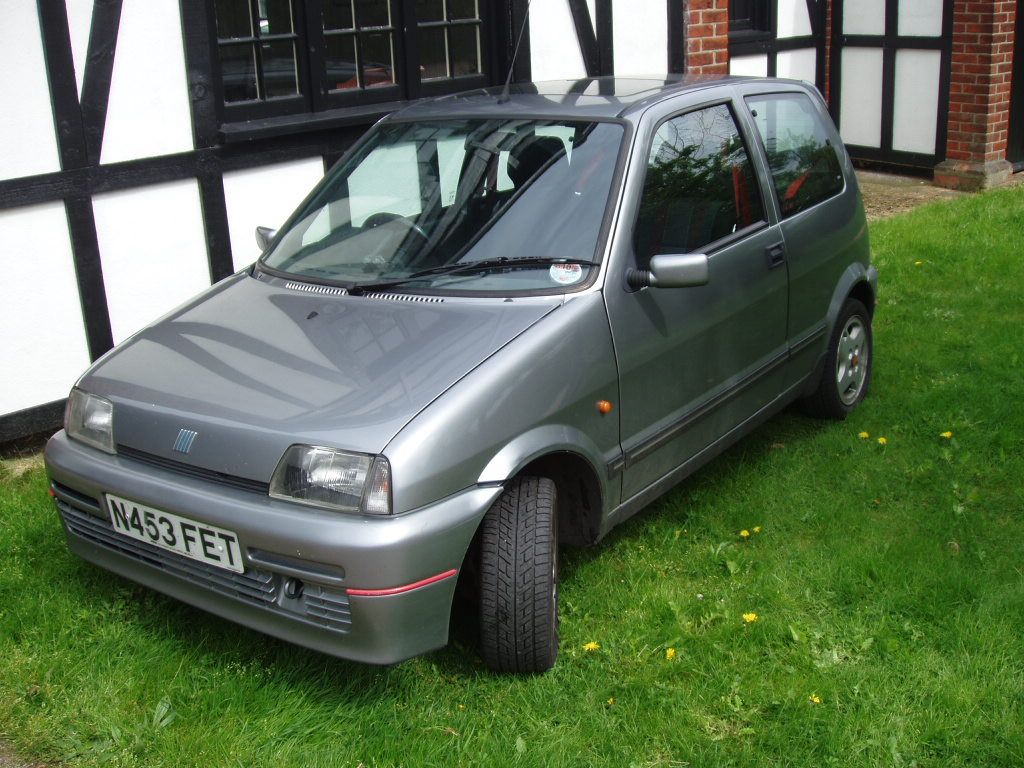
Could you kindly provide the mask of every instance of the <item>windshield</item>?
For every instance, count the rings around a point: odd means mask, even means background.
[[[306,205],[298,211],[261,264],[296,277],[360,287],[401,285],[406,289],[486,292],[553,291],[585,283],[591,271],[624,128],[617,124],[555,120],[464,119],[382,124],[357,152],[325,179]]]

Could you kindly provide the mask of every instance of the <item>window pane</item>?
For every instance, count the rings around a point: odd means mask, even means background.
[[[800,94],[780,94],[747,98],[748,106],[756,113],[755,122],[764,144],[783,216],[787,217],[838,193],[843,187],[843,178],[837,155],[829,140],[820,116],[814,108],[809,98]]]
[[[348,29],[353,28],[353,23],[352,4],[351,0],[325,0],[323,7],[324,17],[324,30],[337,29]]]
[[[216,11],[217,33],[219,38],[248,37],[252,35],[251,20],[248,0],[216,0]]]
[[[372,33],[360,35],[360,39],[363,79],[363,87],[373,87],[390,85],[394,83],[394,71],[392,49],[392,33]]]
[[[278,41],[270,43],[261,43],[261,50],[263,69],[263,88],[266,98],[271,98],[299,94],[294,47],[292,41]]]
[[[386,26],[390,26],[390,3],[385,0],[355,0],[356,22],[359,27]]]
[[[355,39],[353,35],[327,35],[325,39],[325,50],[326,86],[329,91],[358,89],[356,56],[355,55]]]
[[[755,175],[752,171],[746,150],[727,106],[721,105],[686,114],[668,121],[659,128],[650,150],[649,165],[634,237],[639,266],[646,267],[652,255],[660,254],[694,252],[740,229],[764,219]]]
[[[420,40],[420,55],[421,79],[431,79],[448,77],[445,32],[445,28],[419,28]]]
[[[257,89],[256,70],[253,46],[248,43],[238,45],[224,45],[219,47],[225,103],[255,100],[260,97]]]
[[[279,34],[288,34],[292,32],[292,17],[290,0],[259,0],[258,5],[260,20],[260,35]]]
[[[418,22],[440,21],[444,19],[444,5],[443,0],[416,0],[416,17]]]
[[[448,9],[449,19],[455,20],[464,19],[473,19],[478,18],[477,0],[448,0]]]
[[[476,74],[480,72],[479,29],[477,25],[452,26],[449,31],[449,39],[452,60],[453,76]]]

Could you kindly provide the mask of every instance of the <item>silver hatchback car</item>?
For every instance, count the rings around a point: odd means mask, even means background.
[[[393,663],[446,644],[455,588],[461,582],[476,596],[482,657],[496,671],[534,672],[550,668],[557,655],[558,545],[590,545],[766,419],[797,399],[818,416],[841,419],[863,399],[870,379],[876,271],[871,267],[864,213],[851,162],[816,90],[784,79],[602,79],[517,86],[509,93],[481,91],[414,104],[378,123],[318,185],[279,232],[259,231],[265,252],[255,265],[229,277],[126,341],[91,367],[70,393],[64,429],[50,440],[45,453],[52,491],[72,551],[95,564],[233,621],[329,654],[370,663]]]

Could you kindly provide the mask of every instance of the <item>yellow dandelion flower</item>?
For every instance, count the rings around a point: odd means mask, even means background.
[[[582,646],[583,650],[587,652],[592,652],[596,651],[600,649],[600,644],[594,641],[589,641]]]
[[[752,530],[754,534],[758,534],[762,531],[761,526],[754,526]]]
[[[877,443],[882,446],[886,446],[887,444],[887,440],[884,436],[877,439]]]
[[[813,704],[818,705],[822,703],[822,699],[816,694],[812,694],[809,698],[809,702]]]
[[[953,435],[953,431],[947,431],[940,433],[940,437],[947,440],[951,439]]]
[[[463,711],[465,710],[465,705],[461,704],[458,704],[458,710]]]
[[[750,624],[758,621],[758,614],[753,612],[750,612],[742,614],[742,618],[745,623]]]
[[[750,537],[750,532],[746,529],[744,529],[739,532],[739,536],[744,539],[746,539]]]
[[[858,433],[858,437],[861,439],[868,439],[870,436],[869,432],[865,431],[862,431]]]
[[[665,650],[665,656],[666,660],[671,661],[676,657],[676,648],[670,647]]]
[[[606,705],[610,707],[611,706],[613,706],[616,702],[616,701],[614,697],[609,697],[606,702]]]
[[[924,262],[921,260],[916,260],[914,263],[915,266],[918,267],[922,266]]]

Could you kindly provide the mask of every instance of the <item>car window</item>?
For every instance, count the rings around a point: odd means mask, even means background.
[[[716,105],[672,118],[660,126],[650,147],[648,165],[637,223],[634,233],[634,244],[639,265],[644,268],[654,254],[695,252],[716,241],[763,219],[763,208],[757,183],[748,154],[728,105]]]
[[[783,218],[790,216],[840,192],[844,185],[839,160],[826,131],[821,117],[809,98],[802,93],[749,96],[746,101],[753,115],[766,152]]]

